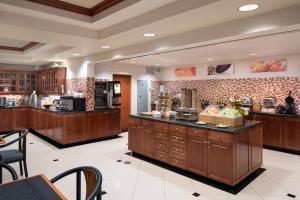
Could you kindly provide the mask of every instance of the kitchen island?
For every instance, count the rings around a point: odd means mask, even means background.
[[[136,115],[130,115],[129,122],[129,138],[128,147],[131,151],[160,161],[171,165],[220,182],[233,186],[239,183],[253,172],[261,167],[262,163],[263,130],[261,122],[255,121],[246,121],[243,126],[233,128],[218,128],[214,125],[199,125],[193,122],[177,120],[171,120],[164,118],[156,118],[148,116]]]
[[[93,111],[70,111],[66,112],[60,111],[49,111],[51,110],[35,107],[6,107],[0,109],[0,118],[5,122],[0,124],[0,131],[6,131],[27,128],[39,135],[41,135],[62,146],[78,143],[87,142],[92,140],[116,136],[121,133],[120,126],[120,109],[105,109]]]

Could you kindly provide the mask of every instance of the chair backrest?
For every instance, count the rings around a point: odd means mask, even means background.
[[[20,130],[19,133],[19,138],[22,138],[19,141],[19,151],[23,152],[23,155],[25,159],[26,157],[26,151],[27,147],[26,149],[27,139],[26,140],[27,136],[27,134],[30,132],[26,129],[24,130]]]
[[[50,180],[53,183],[71,174],[75,174],[75,172],[77,177],[76,182],[76,198],[77,200],[81,200],[81,172],[84,174],[86,182],[86,200],[92,200],[101,196],[102,176],[99,170],[93,167],[87,166],[82,166],[84,167],[79,167],[72,169],[62,173]]]
[[[0,168],[4,168],[9,171],[13,179],[14,180],[18,180],[18,177],[16,171],[10,166],[9,165],[2,162],[0,162]]]

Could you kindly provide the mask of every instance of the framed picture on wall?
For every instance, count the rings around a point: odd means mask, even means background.
[[[218,65],[210,65],[207,67],[207,71],[208,75],[229,75],[234,73],[234,65],[232,64],[220,64]]]
[[[280,59],[266,60],[262,61],[264,60],[255,61],[250,63],[251,72],[255,73],[264,72],[276,72],[287,71],[287,60],[285,57],[284,59]]]
[[[175,69],[175,73],[176,77],[189,77],[196,76],[196,67],[192,66],[194,67],[185,67],[177,68]]]

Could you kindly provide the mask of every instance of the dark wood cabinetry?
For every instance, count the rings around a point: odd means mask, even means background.
[[[120,134],[120,110],[118,109],[104,111],[68,113],[56,112],[51,112],[47,110],[35,108],[5,108],[0,110],[0,118],[3,120],[0,124],[0,131],[8,131],[18,129],[29,128],[42,135],[63,145],[81,142],[113,136]],[[114,122],[108,122],[108,120],[112,120],[113,118]]]
[[[11,129],[13,126],[13,110],[11,109],[0,109],[0,117],[1,121],[0,126],[0,131],[6,131],[11,130]]]
[[[253,114],[253,112],[250,116],[251,119],[264,122],[263,123],[263,144],[267,146],[273,147],[277,147],[286,149],[291,150],[300,151],[300,117],[295,116],[281,115],[272,114],[258,113]]]
[[[235,185],[261,166],[262,162],[262,125],[258,125],[242,132],[234,133],[225,133],[221,132],[189,127],[182,125],[170,124],[162,122],[152,121],[148,119],[142,119],[131,117],[129,120],[129,137],[128,146],[129,150],[133,151],[169,164],[195,173],[229,185]]]
[[[62,94],[65,92],[66,82],[66,68],[62,67],[56,67],[58,68],[54,68],[43,70],[38,72],[38,92],[41,94]]]
[[[29,119],[28,121],[29,117],[29,109],[27,108],[16,108],[18,109],[13,109],[13,125],[14,129],[23,129],[27,128],[29,124],[28,125]]]

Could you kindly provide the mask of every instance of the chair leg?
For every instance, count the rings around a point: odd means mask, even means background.
[[[2,184],[2,167],[0,167],[0,184]]]
[[[23,176],[23,168],[22,161],[19,161],[20,173],[21,176]]]
[[[101,187],[98,194],[97,193],[96,200],[102,200],[102,187]]]
[[[26,160],[22,161],[24,162],[24,167],[25,177],[27,178],[28,177],[28,173]]]

